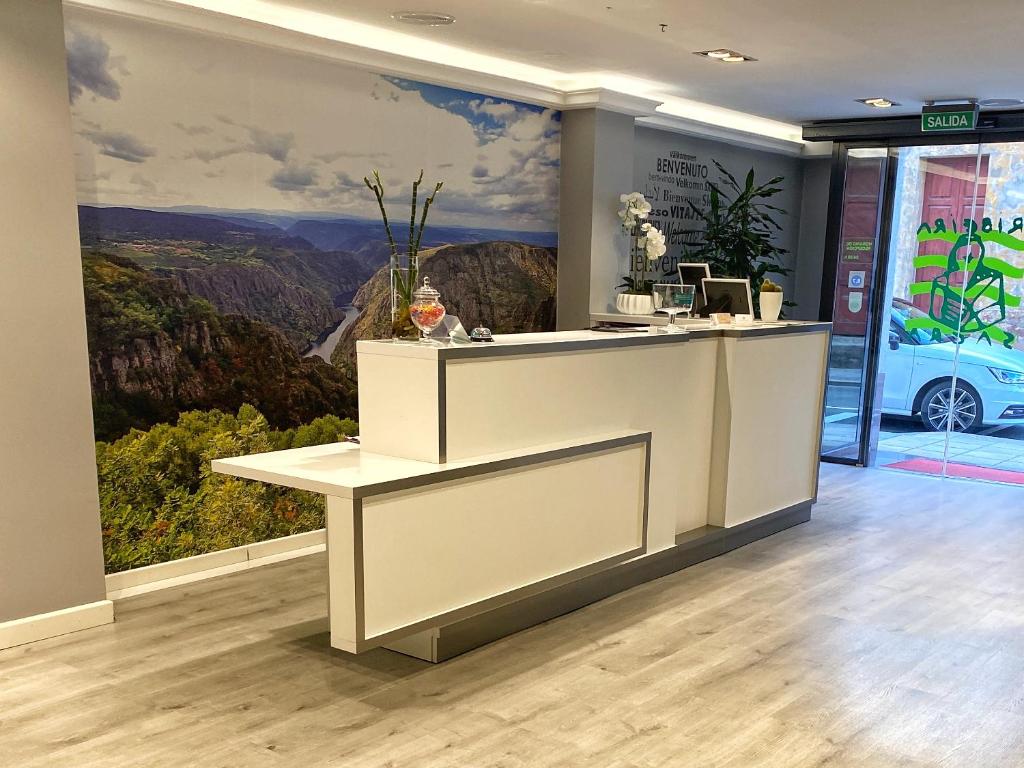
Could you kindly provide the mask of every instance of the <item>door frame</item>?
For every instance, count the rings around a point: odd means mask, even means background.
[[[865,356],[858,412],[858,442],[856,458],[821,455],[821,461],[854,466],[868,466],[877,445],[876,413],[881,404],[876,402],[876,392],[880,354],[881,324],[884,312],[896,177],[898,168],[898,149],[894,147],[879,147],[873,143],[864,144],[839,142],[833,149],[826,237],[826,259],[822,269],[821,300],[819,307],[819,321],[832,322],[838,290],[837,281],[841,251],[841,238],[847,168],[850,149],[869,148],[887,150],[881,174],[879,209],[875,235],[876,249],[871,281],[871,297],[867,307]]]

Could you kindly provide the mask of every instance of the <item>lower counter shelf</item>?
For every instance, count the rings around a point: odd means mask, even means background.
[[[319,447],[214,461],[213,468],[218,472],[322,492],[326,496],[331,646],[356,653],[435,627],[455,622],[564,585],[646,553],[650,432],[623,432],[578,442],[445,465],[410,466],[419,462],[397,462],[390,477],[383,472],[384,457],[361,456],[356,448]],[[373,468],[364,478],[355,468],[364,463]]]

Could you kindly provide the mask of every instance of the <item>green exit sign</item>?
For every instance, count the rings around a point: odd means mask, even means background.
[[[976,129],[979,110],[976,104],[960,104],[956,105],[928,106],[923,108],[921,118],[921,132],[947,132],[968,131]]]

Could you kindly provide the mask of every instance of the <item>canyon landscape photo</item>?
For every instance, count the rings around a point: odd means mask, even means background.
[[[312,496],[214,476],[207,469],[210,458],[341,440],[359,431],[355,342],[390,336],[387,237],[374,198],[362,178],[378,169],[386,185],[385,202],[400,249],[408,220],[411,183],[423,169],[425,185],[445,181],[421,240],[421,270],[467,329],[483,324],[497,333],[553,330],[555,322],[560,114],[554,110],[372,73],[248,44],[220,40],[214,47],[200,34],[71,9],[67,37],[70,97],[75,131],[80,237],[107,570],[122,570],[322,526],[322,504]],[[158,479],[143,485],[136,479],[143,468]]]

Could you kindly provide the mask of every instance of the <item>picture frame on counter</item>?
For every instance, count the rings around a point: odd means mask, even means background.
[[[702,285],[707,309],[716,313],[727,312],[732,315],[754,315],[751,284],[748,278],[739,279],[735,278],[703,278]]]

